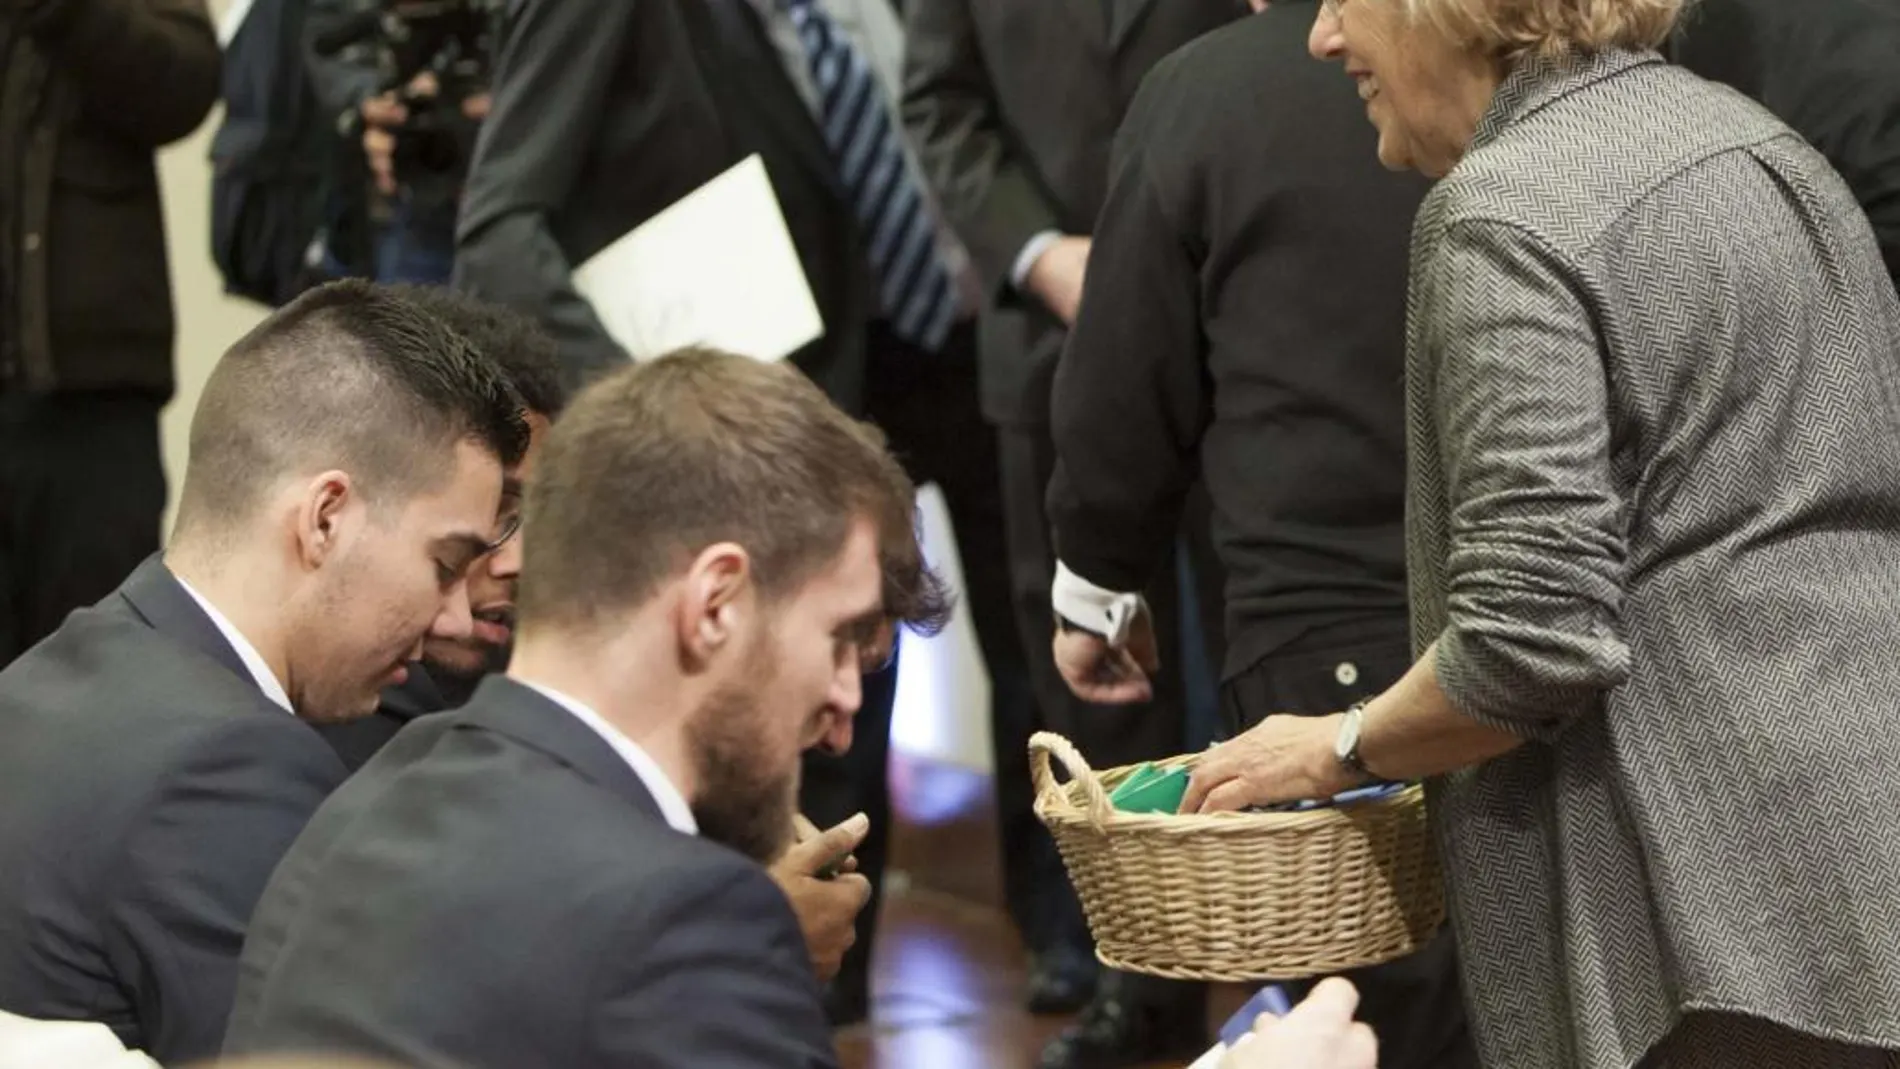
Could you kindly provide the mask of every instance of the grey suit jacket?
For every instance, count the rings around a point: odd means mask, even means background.
[[[1808,144],[1754,103],[1650,56],[1621,53],[1569,65],[1527,61],[1500,88],[1464,160],[1428,194],[1415,230],[1408,351],[1409,563],[1415,641],[1436,644],[1437,681],[1461,713],[1531,739],[1517,750],[1431,785],[1474,1025],[1485,1065],[1626,1069],[1688,1012],[1721,1009],[1864,1045],[1900,1050],[1900,588],[1900,308],[1868,224],[1843,181]],[[1706,1064],[1789,1064],[1740,1052]]]
[[[1043,230],[1090,234],[1107,192],[1111,144],[1125,112],[1148,69],[1176,48],[1246,12],[1239,0],[908,0],[904,119],[947,218],[968,250],[990,303],[981,323],[982,399],[986,414],[999,422],[1046,423],[1050,383],[1066,332],[1039,303],[1018,295],[1010,281],[1011,266],[1028,241]]]
[[[272,869],[322,799],[345,778],[341,763],[310,727],[264,697],[215,626],[155,557],[97,606],[76,612],[57,632],[0,673],[0,1008],[32,1018],[103,1021],[127,1044],[169,1065],[216,1055],[230,1008],[245,925]]]
[[[244,952],[242,980],[227,1042],[229,1053],[324,1051],[385,1057],[421,1069],[627,1069],[830,1069],[836,1062],[802,936],[786,899],[759,866],[718,844],[672,830],[634,771],[591,729],[545,696],[504,677],[490,677],[465,709],[418,719],[403,730],[323,807],[288,854],[259,905]]]

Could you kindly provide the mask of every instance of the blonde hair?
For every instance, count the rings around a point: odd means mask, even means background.
[[[1644,50],[1661,46],[1693,0],[1387,0],[1401,5],[1413,20],[1422,21],[1454,41],[1470,45],[1508,62],[1531,55],[1555,58],[1577,53],[1588,54],[1617,49]]]

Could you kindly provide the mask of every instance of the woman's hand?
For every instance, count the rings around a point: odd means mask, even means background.
[[[1326,799],[1360,784],[1356,776],[1336,759],[1334,744],[1343,717],[1339,714],[1321,717],[1273,715],[1246,732],[1208,751],[1196,761],[1180,813],[1235,811],[1252,806],[1313,799]]]
[[[1281,1019],[1263,1013],[1251,1031],[1242,1037],[1220,1063],[1220,1069],[1375,1069],[1377,1062],[1377,1040],[1368,1025],[1353,1021],[1359,994],[1348,981],[1332,977],[1316,986],[1311,995]]]

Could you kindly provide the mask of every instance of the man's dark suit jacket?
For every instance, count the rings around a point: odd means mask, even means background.
[[[1870,219],[1890,274],[1900,289],[1900,0],[1701,0],[1684,19],[1670,45],[1671,58],[1702,77],[1729,85],[1756,100],[1814,145],[1843,177]]]
[[[747,155],[759,152],[774,187],[826,330],[792,357],[841,407],[856,414],[862,409],[866,324],[875,308],[865,253],[821,131],[794,88],[748,0],[624,0],[603,4],[553,0],[522,0],[516,7],[495,70],[495,95],[475,152],[459,223],[456,285],[534,313],[557,339],[571,386],[626,359],[573,286],[569,270]]]
[[[1046,424],[1048,384],[1063,342],[1062,326],[1037,300],[1017,295],[1010,278],[1015,260],[1032,237],[1047,230],[1090,235],[1106,193],[1111,142],[1143,77],[1155,63],[1183,44],[1246,13],[1245,0],[907,0],[905,122],[948,219],[968,249],[991,298],[981,324],[982,400],[986,416],[1000,423]]]
[[[320,803],[345,777],[338,759],[306,724],[265,697],[215,626],[157,558],[152,558],[102,603],[73,614],[59,630],[0,673],[0,1008],[30,1017],[103,1021],[126,1043],[169,1065],[216,1055],[229,1013],[245,926],[274,866]]]
[[[836,1065],[803,938],[786,899],[760,867],[718,844],[672,830],[637,775],[604,740],[566,710],[510,678],[490,677],[467,707],[413,722],[327,802],[289,853],[258,908],[247,946],[226,1052],[328,1051],[382,1057],[413,1066],[473,1069],[670,1069],[804,1069]]]

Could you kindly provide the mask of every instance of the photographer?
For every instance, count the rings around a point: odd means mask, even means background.
[[[455,218],[475,132],[488,110],[489,22],[485,0],[312,0],[306,42],[312,84],[323,111],[338,116],[339,127],[360,144],[366,171],[363,194],[377,223],[369,267],[377,281],[448,284],[453,264]],[[328,257],[332,271],[348,274],[349,256],[332,247]]]

